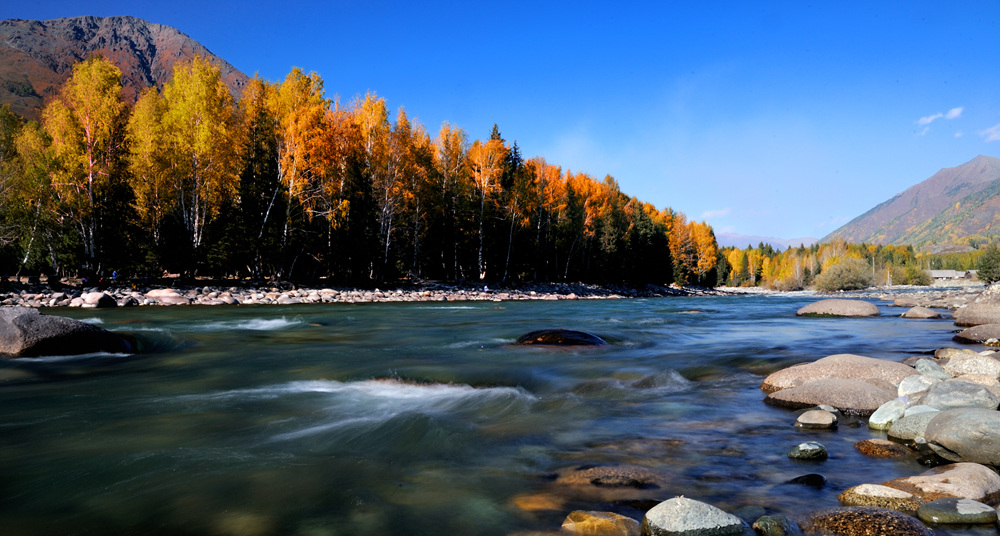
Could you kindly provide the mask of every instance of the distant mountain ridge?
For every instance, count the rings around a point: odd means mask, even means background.
[[[55,93],[72,72],[73,65],[95,53],[102,54],[122,70],[124,99],[131,103],[143,88],[155,85],[160,87],[171,78],[174,63],[198,55],[208,58],[220,68],[222,77],[235,96],[241,94],[248,81],[246,75],[196,41],[174,28],[129,16],[105,17],[84,16],[40,21],[13,19],[0,21],[0,103],[9,104],[14,112],[25,117],[37,119],[46,98]]]
[[[715,234],[717,242],[720,247],[734,247],[742,249],[751,246],[755,247],[761,243],[768,244],[777,249],[782,250],[804,246],[808,247],[820,240],[810,237],[783,239],[774,237],[756,236],[738,234],[732,233],[719,232]]]
[[[842,238],[851,243],[910,245],[919,246],[932,243],[951,243],[973,235],[1000,235],[1000,158],[980,155],[970,161],[957,167],[942,169],[926,180],[909,188],[854,219],[822,239],[825,243],[835,238]]]

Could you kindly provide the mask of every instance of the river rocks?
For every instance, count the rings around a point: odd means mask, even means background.
[[[167,288],[165,289],[157,289],[147,292],[145,296],[147,299],[151,300],[160,305],[186,305],[191,303],[191,299],[185,296],[183,296],[175,289]]]
[[[969,344],[985,343],[987,340],[1000,338],[1000,323],[992,323],[988,324],[982,324],[966,328],[962,331],[952,338],[957,342]]]
[[[896,392],[864,381],[832,378],[812,381],[796,387],[771,393],[765,398],[765,402],[778,406],[799,409],[825,404],[835,407],[842,413],[852,415],[869,416],[883,404],[896,398]]]
[[[942,381],[941,379],[922,374],[906,377],[901,381],[897,390],[897,394],[901,397],[923,392],[927,390],[933,385]]]
[[[909,443],[913,441],[918,437],[924,437],[928,423],[941,411],[935,409],[933,412],[924,412],[905,416],[891,425],[887,432],[888,437],[900,441]]]
[[[803,460],[815,460],[819,461],[827,459],[828,452],[825,446],[817,442],[803,442],[791,449],[787,454],[788,458]]]
[[[907,408],[907,402],[897,399],[891,400],[881,405],[869,418],[869,427],[873,429],[882,430],[888,429],[892,423],[903,417]]]
[[[826,299],[804,306],[797,311],[796,315],[801,316],[827,316],[850,317],[864,317],[879,316],[880,312],[877,306],[869,302],[861,300],[845,299]]]
[[[918,518],[927,523],[940,524],[991,524],[997,522],[997,511],[990,506],[974,500],[950,497],[936,500],[922,505],[917,512]]]
[[[18,307],[12,308],[0,308],[0,354],[12,357],[33,357],[55,355],[73,355],[96,352],[123,353],[133,353],[137,350],[135,344],[125,337],[93,325],[62,317],[41,315],[38,310]]]
[[[952,380],[938,383],[932,386],[924,397],[922,403],[935,408],[943,410],[956,408],[977,407],[994,410],[1000,405],[1000,399],[990,391],[985,386],[969,382]]]
[[[953,497],[964,498],[994,504],[1000,497],[1000,475],[983,465],[975,463],[955,463],[934,468],[919,475],[895,479],[884,483],[883,485],[911,493],[924,503],[945,497]]]
[[[919,373],[913,368],[901,363],[851,354],[837,354],[822,358],[814,362],[792,366],[770,374],[761,384],[761,389],[768,393],[799,386],[810,381],[831,378],[858,380],[883,380],[897,387],[904,378]]]
[[[752,526],[755,533],[761,536],[800,536],[802,533],[800,527],[793,521],[784,516],[762,516],[755,521]]]
[[[606,341],[595,335],[580,331],[560,329],[547,329],[530,332],[518,338],[515,344],[524,345],[548,345],[571,346],[597,346],[607,344]]]
[[[958,462],[973,462],[1000,467],[1000,412],[977,408],[964,408],[939,412],[928,424],[924,436],[933,451],[946,460]]]
[[[912,455],[912,451],[908,448],[895,442],[883,439],[874,438],[859,441],[853,445],[858,451],[867,456],[878,458],[892,458]]]
[[[100,308],[106,308],[117,307],[118,303],[114,298],[103,292],[91,292],[80,295],[81,303],[81,307]]]
[[[838,496],[838,500],[848,506],[868,506],[885,508],[902,512],[912,515],[916,513],[922,502],[911,493],[886,486],[873,484],[862,484],[847,489]]]
[[[946,372],[940,364],[929,359],[919,359],[914,366],[916,371],[925,376],[942,380],[946,380],[952,377]]]
[[[641,526],[642,536],[738,536],[743,534],[746,528],[744,522],[738,517],[727,513],[709,504],[683,497],[675,497],[659,504],[646,512]]]
[[[570,513],[563,522],[561,528],[563,532],[574,534],[593,536],[639,536],[641,532],[641,527],[639,522],[631,518],[610,512],[584,511],[577,510]]]
[[[962,327],[969,327],[983,324],[1000,323],[1000,285],[992,284],[984,290],[969,304],[957,310],[954,317],[955,324]]]
[[[851,506],[826,510],[812,515],[802,527],[808,532],[815,532],[827,535],[850,536],[930,536],[929,532],[917,519],[902,513],[884,508],[860,506]]]
[[[801,428],[814,429],[828,429],[837,427],[838,422],[838,418],[835,414],[825,410],[819,409],[813,409],[800,414],[794,425]]]
[[[912,319],[937,319],[941,318],[941,314],[933,310],[926,307],[917,306],[910,309],[901,315],[903,318]]]

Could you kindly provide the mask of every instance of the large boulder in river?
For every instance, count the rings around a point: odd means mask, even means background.
[[[941,314],[929,308],[920,306],[916,306],[903,313],[902,317],[909,319],[937,319],[941,318]]]
[[[985,290],[970,304],[957,310],[954,315],[954,320],[955,324],[961,327],[969,327],[984,324],[1000,323],[1000,284],[993,284]]]
[[[561,329],[545,329],[531,332],[524,335],[517,339],[516,344],[523,345],[547,345],[570,346],[596,346],[608,344],[603,339],[598,336],[586,332]]]
[[[170,288],[163,288],[161,289],[155,289],[146,293],[145,297],[156,302],[161,305],[186,305],[192,303],[190,298],[179,293],[176,289]]]
[[[835,378],[828,378],[809,382],[793,388],[780,390],[767,395],[765,402],[776,406],[799,409],[822,405],[830,405],[845,414],[853,415],[869,416],[885,403],[896,398],[896,391],[866,381]]]
[[[946,410],[960,408],[983,408],[989,410],[996,410],[1000,404],[1000,399],[995,395],[984,385],[958,380],[950,380],[931,385],[923,399],[922,404],[941,410]]]
[[[799,316],[826,316],[849,317],[864,317],[879,316],[880,312],[877,306],[867,301],[850,299],[825,299],[805,306],[799,309],[796,314]]]
[[[1000,339],[1000,323],[991,323],[989,324],[981,324],[967,328],[954,336],[953,340],[961,343],[972,344],[983,343],[990,339]]]
[[[964,498],[991,504],[995,504],[1000,497],[1000,476],[994,471],[983,465],[975,463],[956,463],[937,467],[915,476],[899,478],[886,482],[883,485],[911,493],[922,502],[928,502],[945,497],[953,497]]]
[[[822,358],[812,363],[796,365],[773,373],[765,378],[760,387],[767,393],[799,386],[810,381],[833,378],[857,380],[882,380],[897,387],[904,378],[919,373],[911,367],[901,363],[850,354],[837,354]]]
[[[14,307],[12,308],[0,308],[0,355],[11,357],[33,357],[53,355],[72,355],[96,352],[123,353],[136,353],[136,347],[134,342],[123,336],[90,324],[62,317],[43,315],[36,309]]]
[[[1000,468],[1000,412],[981,408],[960,408],[939,412],[928,422],[924,436],[931,449],[942,458],[955,462],[972,462]]]

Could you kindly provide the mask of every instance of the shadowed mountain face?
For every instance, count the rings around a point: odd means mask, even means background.
[[[942,169],[933,176],[878,205],[822,239],[825,243],[839,237],[853,243],[890,244],[919,246],[931,243],[947,243],[974,235],[1000,235],[1000,159],[981,155],[958,167]]]
[[[249,80],[247,76],[186,35],[171,27],[147,22],[133,17],[96,17],[87,16],[41,21],[31,21],[14,19],[0,21],[0,103],[8,103],[14,112],[29,118],[38,118],[45,99],[55,93],[72,72],[73,65],[95,53],[101,54],[117,65],[123,72],[123,93],[126,102],[133,102],[143,88],[155,85],[160,87],[171,78],[174,63],[198,55],[208,58],[220,68],[222,77],[234,95],[239,95]]]

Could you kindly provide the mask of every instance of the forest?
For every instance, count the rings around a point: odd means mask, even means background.
[[[764,243],[742,249],[730,247],[722,249],[718,273],[726,279],[717,284],[732,286],[758,286],[779,290],[796,290],[812,286],[821,290],[846,290],[878,285],[928,285],[931,281],[925,269],[940,263],[940,257],[916,252],[912,246],[850,244],[841,239],[835,239],[828,243],[818,244],[779,251]],[[850,281],[843,280],[849,267]]]
[[[727,258],[719,252],[712,228],[669,208],[660,209],[624,193],[611,175],[601,180],[521,153],[517,143],[506,140],[496,125],[485,139],[473,139],[460,128],[445,122],[433,136],[401,107],[392,118],[384,100],[371,92],[345,103],[325,96],[322,78],[295,68],[278,84],[254,77],[238,99],[232,96],[215,66],[199,56],[175,65],[172,78],[161,88],[146,88],[134,103],[123,102],[120,69],[99,55],[78,63],[58,94],[47,100],[39,121],[26,121],[0,107],[0,272],[4,275],[40,275],[49,277],[159,277],[165,274],[258,281],[329,280],[344,284],[363,285],[408,279],[456,282],[580,282],[713,286],[726,278],[716,266]]]

